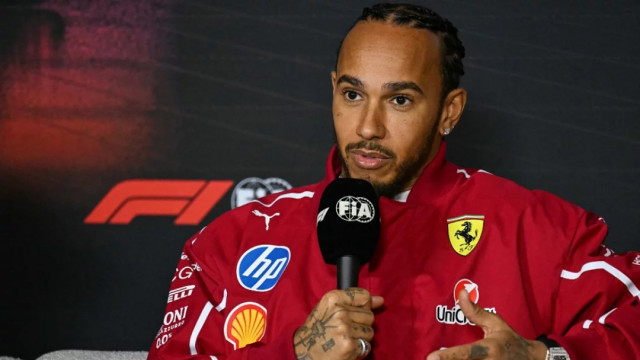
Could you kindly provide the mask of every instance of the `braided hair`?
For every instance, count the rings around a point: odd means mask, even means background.
[[[464,74],[464,70],[462,60],[465,55],[465,50],[458,36],[458,29],[448,20],[443,18],[432,10],[421,6],[406,4],[397,4],[381,3],[363,9],[361,16],[352,27],[361,21],[376,21],[387,22],[396,25],[404,26],[421,29],[427,29],[439,37],[442,46],[441,61],[441,72],[443,80],[443,98],[452,90],[458,87],[460,82],[460,77]]]

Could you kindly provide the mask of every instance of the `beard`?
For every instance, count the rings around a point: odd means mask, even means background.
[[[350,143],[346,145],[343,153],[342,146],[337,140],[336,134],[336,141],[342,163],[342,177],[350,178],[351,175],[345,161],[345,157],[348,151],[358,149],[377,151],[387,156],[394,161],[390,171],[396,174],[391,181],[385,182],[378,181],[367,175],[363,180],[369,181],[378,195],[391,198],[408,188],[417,179],[427,163],[438,127],[438,123],[436,120],[433,126],[422,145],[413,152],[411,156],[401,163],[396,163],[397,157],[393,151],[384,147],[375,141],[369,141],[363,140],[356,143]],[[440,110],[437,118],[440,119]]]

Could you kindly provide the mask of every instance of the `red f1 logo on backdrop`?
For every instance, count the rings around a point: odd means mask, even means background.
[[[128,224],[137,216],[149,215],[176,216],[174,223],[178,225],[198,225],[202,220],[229,189],[234,183],[229,180],[206,181],[202,180],[126,180],[115,185],[85,219],[84,222],[88,224]]]

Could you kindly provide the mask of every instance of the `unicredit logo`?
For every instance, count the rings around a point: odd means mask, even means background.
[[[436,308],[436,320],[440,323],[455,325],[475,325],[466,318],[459,304],[459,295],[462,290],[466,290],[468,293],[471,301],[477,304],[479,300],[479,288],[477,284],[468,279],[461,279],[455,284],[454,289],[453,296],[455,304],[451,309],[446,305],[438,305]],[[488,312],[496,314],[497,312],[494,306],[490,308],[483,308]]]
[[[466,290],[469,295],[471,301],[477,304],[479,299],[479,290],[478,285],[470,280],[466,279],[460,279],[456,284],[454,288],[454,295],[453,293],[455,304],[457,305],[459,301],[459,295],[462,290]]]
[[[340,199],[336,204],[336,210],[337,214],[341,219],[349,222],[353,222],[355,221],[363,223],[368,223],[374,218],[375,212],[373,204],[367,199],[363,197],[345,196]]]

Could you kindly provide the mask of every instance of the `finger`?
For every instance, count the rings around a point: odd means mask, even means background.
[[[463,313],[469,321],[483,328],[485,335],[491,330],[499,326],[502,322],[500,318],[497,315],[490,313],[471,301],[468,293],[466,290],[462,290],[459,294],[459,301],[458,303]]]
[[[380,296],[372,296],[371,299],[371,307],[372,309],[376,309],[380,307],[384,304],[384,298]]]
[[[351,323],[358,323],[366,325],[370,325],[373,324],[374,318],[374,314],[370,309],[361,307],[350,306],[346,305],[342,305],[335,311],[338,313],[342,312],[342,314],[336,314],[338,318],[348,317]]]
[[[360,338],[355,341],[357,342],[355,356],[356,359],[362,359],[366,358],[371,351],[372,347],[370,341],[363,339],[365,341],[360,341]]]
[[[366,307],[370,308],[372,303],[372,297],[370,293],[366,289],[354,287],[355,288],[349,288],[341,291],[343,295],[344,304],[355,306]]]
[[[345,290],[332,290],[326,293],[321,301],[323,301],[329,306],[339,306],[343,305],[358,306],[364,306],[370,304],[371,298],[370,294],[365,289],[357,288],[350,288]]]
[[[348,353],[351,354],[346,358],[351,359],[363,359],[363,351],[365,351],[364,357],[369,352],[366,352],[364,348],[363,350],[363,345],[359,339],[353,338],[348,344],[348,349],[349,349]],[[369,340],[367,340],[363,338],[366,342],[369,349],[370,351],[370,345],[371,347]]]
[[[475,360],[488,359],[491,352],[488,343],[482,341],[453,347],[443,350],[435,351],[427,356],[427,360]]]
[[[355,339],[362,338],[368,341],[372,340],[374,336],[374,331],[373,327],[362,324],[355,324],[355,323],[350,326],[352,327],[351,338]]]

